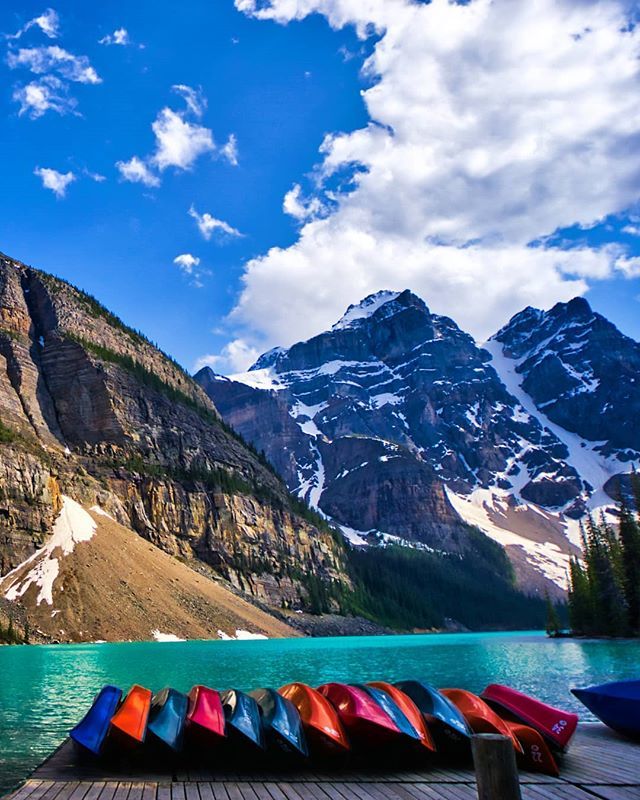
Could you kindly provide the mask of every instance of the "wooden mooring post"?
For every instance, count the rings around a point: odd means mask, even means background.
[[[513,744],[511,740],[505,736],[497,734],[477,734],[472,737],[472,749],[478,795],[478,800],[521,800],[521,791]]]

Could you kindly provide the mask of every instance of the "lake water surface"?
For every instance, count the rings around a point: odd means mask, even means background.
[[[502,682],[589,717],[569,692],[570,687],[640,676],[640,641],[550,640],[540,633],[456,634],[249,641],[95,644],[0,647],[0,794],[18,783],[62,741],[70,727],[81,717],[99,688],[107,682],[126,688],[136,681],[156,691],[167,684],[185,692],[196,682],[222,689],[232,687],[247,690],[261,686],[278,686],[295,679],[316,685],[329,680],[351,682],[382,679],[419,678],[440,687],[462,687],[479,693],[490,682]]]

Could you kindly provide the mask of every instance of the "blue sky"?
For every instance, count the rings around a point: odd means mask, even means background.
[[[553,102],[565,104],[562,115],[534,118],[531,104],[517,118],[497,101],[508,77],[492,68],[509,56],[522,65],[522,55],[508,51],[529,21],[509,19],[503,38],[488,42],[481,25],[496,29],[496,20],[454,16],[440,0],[421,8],[406,0],[390,0],[366,16],[357,0],[315,0],[313,16],[280,0],[260,4],[241,0],[187,0],[178,7],[166,2],[92,4],[70,0],[55,3],[53,15],[41,3],[2,4],[0,31],[11,36],[2,42],[3,123],[0,129],[3,180],[0,251],[65,278],[89,292],[191,369],[203,357],[222,371],[242,368],[260,350],[309,335],[332,323],[346,305],[379,288],[413,288],[436,311],[449,314],[479,337],[497,329],[524,304],[547,305],[580,292],[627,333],[640,339],[638,316],[640,235],[636,130],[613,130],[621,107],[632,113],[627,96],[638,74],[619,77],[637,54],[637,41],[624,38],[616,70],[595,89],[591,80]],[[493,121],[474,122],[473,140],[460,134],[449,92],[462,99],[471,90],[478,61],[474,47],[485,48],[486,89],[495,105]],[[584,25],[603,35],[621,28],[600,10],[625,13],[624,3],[583,3]],[[557,35],[576,29],[576,3],[537,0]],[[30,84],[57,94],[58,111],[20,94]],[[607,70],[587,49],[565,56],[598,76]],[[216,229],[205,239],[195,217],[206,213],[229,226],[230,234]],[[126,179],[133,156],[145,165],[147,185]],[[56,192],[42,184],[48,175],[42,169],[74,177]],[[523,170],[521,153],[532,135],[547,130],[544,148],[538,141]],[[535,56],[545,69],[558,71],[554,52],[542,50]],[[188,154],[173,138],[176,129],[193,133]],[[469,27],[465,41],[451,34],[459,24]],[[581,120],[594,116],[602,116],[597,132]],[[528,83],[520,88],[523,99],[540,89]],[[589,164],[604,183],[596,193]],[[566,127],[569,113],[575,113],[575,133]],[[500,120],[502,141],[496,141],[494,120]],[[502,155],[511,148],[518,154],[506,164]],[[431,159],[438,169],[422,169]]]

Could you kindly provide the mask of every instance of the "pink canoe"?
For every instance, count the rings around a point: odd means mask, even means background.
[[[497,684],[490,684],[482,693],[481,697],[493,707],[512,716],[517,720],[535,729],[541,734],[553,745],[561,750],[566,749],[577,727],[578,721],[578,716],[571,712],[561,710],[506,686]]]
[[[186,722],[188,733],[203,741],[207,740],[211,742],[225,737],[225,716],[219,692],[202,685],[195,685],[188,694],[189,704]]]

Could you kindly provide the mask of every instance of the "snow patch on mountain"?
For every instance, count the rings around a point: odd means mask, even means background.
[[[492,338],[482,346],[491,354],[492,365],[509,392],[515,397],[526,412],[537,420],[544,427],[548,429],[567,447],[569,454],[566,460],[590,486],[593,491],[587,499],[588,508],[592,510],[605,506],[612,502],[603,487],[614,475],[631,471],[631,464],[622,462],[616,458],[604,456],[596,450],[604,442],[590,442],[552,422],[544,413],[537,408],[533,400],[522,388],[522,376],[516,371],[521,362],[510,358],[504,355],[502,343]]]
[[[5,599],[14,601],[25,594],[31,585],[36,585],[39,589],[36,602],[39,606],[43,601],[53,606],[53,591],[54,583],[59,573],[59,555],[66,556],[72,553],[77,543],[88,541],[94,536],[97,526],[90,514],[79,504],[67,496],[63,496],[62,508],[54,524],[51,537],[46,544],[5,576],[2,580]],[[21,575],[27,565],[33,565],[26,575]]]
[[[492,539],[504,547],[516,546],[522,549],[528,562],[538,571],[561,588],[567,590],[567,576],[571,554],[561,549],[556,543],[548,541],[539,542],[525,537],[499,524],[500,517],[508,524],[507,516],[508,500],[492,491],[484,489],[476,489],[469,495],[460,495],[445,486],[447,497],[458,513],[466,522],[477,527]],[[539,509],[531,504],[526,503],[522,505],[534,513],[540,513]]]

